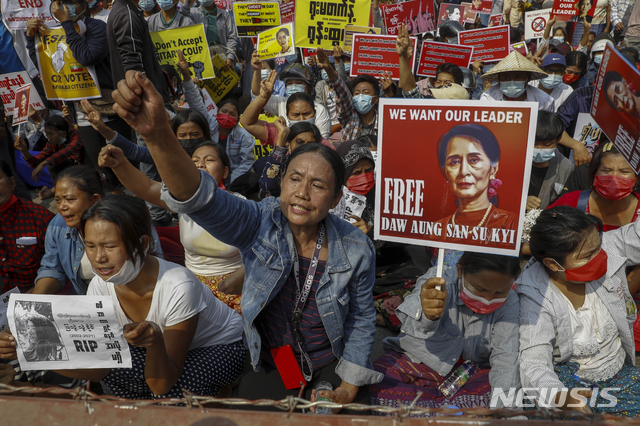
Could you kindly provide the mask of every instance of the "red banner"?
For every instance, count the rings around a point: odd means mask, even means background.
[[[471,59],[474,48],[470,46],[455,45],[425,40],[422,45],[421,54],[416,74],[420,76],[429,77],[436,77],[436,68],[441,64],[446,62],[454,64],[464,68],[468,67]]]
[[[499,26],[502,20],[502,16],[501,14],[497,14],[495,15],[491,15],[490,18],[488,26],[491,27],[495,26]]]
[[[531,170],[537,118],[537,105],[526,102],[501,102],[406,99],[381,98],[379,102],[379,136],[376,191],[376,214],[375,239],[451,249],[518,256]],[[406,161],[408,152],[414,161]]]
[[[463,17],[463,21],[462,19],[463,24],[474,24],[478,13],[471,10],[473,4],[469,3],[461,3],[461,4],[464,8]]]
[[[591,115],[610,140],[629,163],[636,173],[640,173],[640,90],[640,72],[623,58],[619,52],[611,45],[607,45],[598,72],[591,109]]]
[[[295,1],[292,0],[285,3],[284,2],[280,4],[281,24],[293,23],[294,19],[295,7]]]
[[[473,62],[480,59],[486,62],[494,62],[499,61],[506,57],[510,52],[509,25],[501,26],[458,32],[458,44],[466,46],[474,46],[473,56],[471,60]]]
[[[399,69],[399,56],[396,50],[396,36],[384,35],[358,34],[354,34],[353,39],[353,45],[350,74],[351,77],[355,77],[361,74],[367,74],[379,76],[387,72],[391,72],[391,78],[397,80],[400,78]],[[417,38],[411,37],[413,44],[413,56],[410,64],[415,64],[415,59],[417,48]]]
[[[457,4],[452,4],[442,3],[440,6],[437,25],[440,26],[441,23],[451,20],[457,21],[461,24],[463,24],[464,6]]]
[[[586,16],[593,16],[596,8],[597,1],[591,0],[555,0],[551,12],[551,18],[555,17],[557,20],[564,21],[569,21],[572,17],[577,16],[580,22]]]
[[[416,34],[435,30],[436,22],[436,14],[433,0],[411,0],[406,2],[388,5],[380,5],[388,35],[397,35],[399,26],[404,23],[407,27],[409,34]]]
[[[471,7],[471,11],[484,14],[490,14],[492,10],[493,4],[493,0],[472,0]]]
[[[15,99],[13,111],[13,125],[17,125],[22,123],[27,122],[29,115],[30,95],[31,91],[31,84],[18,88],[15,92]]]

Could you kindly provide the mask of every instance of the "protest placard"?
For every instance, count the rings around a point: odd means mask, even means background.
[[[258,35],[258,50],[260,59],[264,60],[296,54],[293,33],[293,24],[289,23],[278,27],[272,28],[263,32]]]
[[[38,65],[46,96],[50,100],[79,100],[85,98],[97,98],[101,96],[94,67],[85,67],[75,59],[66,41],[66,35],[63,28],[49,30],[46,34],[38,35],[37,50]]]
[[[51,0],[1,0],[2,19],[9,30],[25,30],[27,22],[31,19],[35,18],[39,18],[44,21],[45,25],[51,28],[61,26],[50,13]]]
[[[348,52],[352,52],[353,36],[355,34],[380,34],[381,32],[380,28],[372,27],[361,26],[347,25],[344,30],[344,34],[343,51]]]
[[[435,30],[436,22],[436,14],[433,0],[411,0],[406,2],[384,5],[380,5],[388,35],[397,35],[400,24],[406,24],[409,34],[416,34]]]
[[[529,52],[526,43],[523,41],[521,41],[510,45],[510,51],[511,51],[515,50],[526,58],[527,57]]]
[[[173,66],[180,76],[180,70],[177,65],[179,61],[178,52],[182,50],[186,61],[189,63],[191,74],[201,80],[216,77],[211,62],[211,58],[203,23],[195,25],[149,33],[157,51],[160,65],[167,64]]]
[[[367,203],[366,196],[349,191],[347,187],[342,187],[343,195],[338,204],[329,212],[350,223],[355,223],[357,220],[351,217],[353,215],[361,218]]]
[[[453,4],[441,3],[439,11],[437,25],[440,26],[442,22],[451,21],[457,21],[461,24],[463,24],[464,6],[457,4]]]
[[[21,369],[25,371],[36,370],[52,370],[114,368],[131,368],[131,357],[128,344],[123,336],[123,330],[117,319],[111,296],[79,296],[18,294],[12,293],[10,297],[7,311],[10,329],[17,342],[16,350]]]
[[[31,84],[31,80],[26,70],[0,75],[0,94],[6,115],[13,115],[14,104],[16,96],[15,91],[20,87]],[[36,90],[30,95],[29,106],[37,110],[44,110],[45,106]]]
[[[295,6],[295,0],[289,0],[291,1],[284,2],[280,4],[280,8],[281,24],[292,23],[294,22]]]
[[[471,63],[479,59],[485,62],[496,62],[501,60],[509,54],[510,50],[509,25],[500,26],[458,32],[458,44],[468,46],[474,46],[474,50]]]
[[[9,324],[7,314],[7,309],[10,297],[10,294],[15,293],[19,293],[18,287],[15,287],[0,296],[0,331],[3,331],[9,328]]]
[[[396,36],[382,35],[356,34],[353,37],[353,50],[351,62],[350,76],[355,77],[361,74],[367,74],[378,76],[390,72],[391,78],[396,80],[400,78],[399,69],[399,56],[396,50]],[[415,62],[417,38],[411,37],[413,45],[413,56],[411,62],[412,66]]]
[[[527,102],[502,102],[447,100],[381,98],[379,102],[378,160],[377,165],[375,239],[450,249],[518,256],[529,184],[537,118],[537,105]],[[420,161],[407,161],[406,152]]]
[[[489,21],[488,25],[489,27],[498,26],[502,23],[502,14],[498,14],[494,15],[491,15]]]
[[[225,71],[224,68],[226,64],[222,56],[219,54],[212,57],[212,63],[216,77],[212,79],[208,79],[201,82],[201,87],[205,87],[214,103],[218,103],[238,82],[240,78],[231,67]]]
[[[636,173],[640,173],[640,94],[637,89],[640,85],[640,72],[631,64],[624,59],[620,53],[609,43],[605,49],[598,73],[591,109],[591,115],[610,140],[629,163]]]
[[[202,88],[201,91],[203,98],[204,103],[207,110],[207,113],[215,117],[217,115],[218,111],[217,105],[215,103],[206,89],[207,88]]]
[[[13,118],[13,125],[17,125],[25,122],[28,120],[29,112],[29,104],[31,88],[31,85],[27,85],[17,89],[15,94],[15,98]]]
[[[425,40],[422,44],[421,53],[416,74],[420,76],[429,77],[436,77],[436,68],[441,64],[447,62],[466,68],[468,67],[474,50],[474,46],[463,46]]]
[[[576,122],[573,138],[584,145],[585,145],[591,155],[597,147],[597,144],[602,134],[602,130],[592,117],[590,113],[579,113]]]
[[[344,31],[345,25],[369,25],[369,20],[371,4],[370,0],[326,0],[322,1],[312,0],[296,0],[295,28],[295,43],[297,47],[316,48],[322,48],[328,51],[332,50],[334,46],[341,46],[343,42]]]
[[[550,19],[551,9],[544,9],[540,10],[525,12],[524,23],[525,35],[525,39],[536,39],[543,38],[545,28]]]
[[[214,3],[220,8],[224,10],[231,11],[233,7],[233,4],[235,0],[214,0]]]
[[[593,16],[598,1],[588,0],[555,0],[551,9],[551,17],[555,17],[558,21],[568,21],[575,16],[581,21],[584,16]]]
[[[490,14],[492,10],[493,4],[493,0],[472,0],[470,9],[472,12],[484,14]]]
[[[281,16],[278,2],[235,2],[233,5],[233,12],[235,19],[237,31],[239,37],[255,37],[260,33],[270,28],[276,27],[281,24]]]
[[[472,4],[470,3],[460,3],[463,7],[463,16],[462,23],[465,24],[474,24],[478,13],[471,10]]]

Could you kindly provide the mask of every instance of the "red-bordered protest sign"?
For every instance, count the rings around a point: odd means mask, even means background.
[[[16,125],[27,122],[29,115],[30,95],[31,91],[31,84],[18,88],[15,92],[15,101],[13,111],[13,124]]]
[[[425,40],[422,44],[421,54],[416,73],[417,75],[427,77],[436,77],[436,68],[441,64],[446,62],[454,64],[464,68],[468,67],[473,53],[473,46],[465,46],[436,42]]]
[[[591,109],[591,115],[603,131],[629,163],[636,173],[640,173],[640,89],[640,72],[623,58],[619,52],[611,45],[606,45],[598,72]]]
[[[289,0],[291,1],[281,3],[280,6],[281,24],[293,23],[294,19],[295,7],[295,0]]]
[[[593,16],[598,1],[590,0],[555,0],[551,10],[551,17],[555,17],[557,20],[564,21],[569,21],[572,17],[577,16],[580,21],[586,16]]]
[[[458,44],[466,46],[474,46],[473,56],[471,60],[473,62],[479,59],[485,62],[494,62],[499,61],[506,57],[510,52],[509,25],[501,26],[458,32]]]
[[[529,51],[527,46],[525,42],[521,41],[510,45],[512,51],[514,50],[518,52],[526,58],[528,55]]]
[[[537,118],[537,105],[527,102],[470,102],[458,100],[405,99],[381,98],[379,102],[378,153],[376,188],[376,212],[375,239],[458,250],[518,256],[530,176]],[[414,161],[407,162],[407,152]]]
[[[399,69],[399,56],[396,50],[396,36],[384,35],[358,34],[353,34],[353,45],[350,74],[351,77],[355,77],[361,74],[367,74],[378,76],[390,72],[391,78],[396,80],[400,78]],[[413,56],[410,64],[415,64],[415,59],[417,48],[417,38],[411,37],[413,45]]]
[[[528,12],[525,12],[524,22],[525,32],[525,40],[533,39],[542,38],[544,34],[544,31],[549,20],[550,19],[551,9],[545,9]]]
[[[484,14],[490,14],[493,6],[493,0],[472,0],[471,5],[471,11],[474,12]]]
[[[380,5],[388,35],[397,35],[400,24],[406,24],[409,34],[416,34],[436,30],[436,14],[433,0],[411,0],[409,1],[395,4],[385,5]]]
[[[464,7],[463,18],[462,20],[463,24],[474,24],[476,20],[478,12],[472,11],[472,3],[462,3],[460,4]]]
[[[491,15],[490,17],[488,26],[491,27],[500,25],[502,21],[502,14],[498,14],[494,15]]]
[[[31,79],[26,71],[20,71],[16,72],[10,73],[0,75],[0,97],[5,110],[6,115],[13,115],[14,106],[16,97],[16,92],[20,87],[31,84]],[[29,101],[30,105],[29,106],[37,110],[44,110],[45,106],[36,90],[31,95]]]
[[[457,4],[452,4],[442,3],[440,6],[437,25],[440,26],[441,22],[451,21],[449,20],[458,21],[461,25],[463,22],[464,10],[464,6]]]

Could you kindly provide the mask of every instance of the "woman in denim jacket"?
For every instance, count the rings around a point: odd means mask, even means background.
[[[533,258],[517,282],[516,289],[520,298],[520,373],[523,387],[539,406],[553,406],[590,412],[602,412],[635,417],[640,416],[640,370],[635,365],[635,349],[633,333],[633,324],[636,318],[636,308],[629,292],[625,268],[640,263],[640,223],[636,222],[602,234],[602,223],[600,219],[568,206],[558,206],[542,212],[531,230],[530,245]]]
[[[166,186],[161,197],[173,211],[187,214],[213,236],[240,249],[246,271],[242,300],[245,341],[250,353],[250,362],[256,372],[246,374],[238,389],[239,396],[254,399],[260,397],[277,399],[285,395],[298,395],[297,389],[287,391],[276,370],[270,350],[290,345],[297,357],[286,368],[301,368],[307,379],[307,397],[315,398],[316,392],[309,392],[319,380],[328,380],[337,388],[333,391],[320,391],[321,395],[340,403],[354,402],[359,388],[380,381],[383,376],[373,370],[370,359],[375,332],[375,312],[372,297],[375,269],[375,253],[373,245],[363,232],[327,212],[340,200],[344,171],[340,157],[331,149],[319,144],[307,144],[297,149],[283,166],[282,196],[278,199],[270,197],[259,203],[240,199],[217,189],[217,183],[210,175],[198,171],[170,131],[165,116],[162,99],[148,79],[138,72],[134,81],[121,81],[116,95],[118,114],[143,136]],[[317,268],[299,326],[300,339],[294,337],[293,311],[297,288],[307,285],[305,268]],[[360,392],[357,400],[367,401],[366,392]],[[299,280],[296,284],[295,265],[299,264]],[[309,261],[318,253],[317,261]]]

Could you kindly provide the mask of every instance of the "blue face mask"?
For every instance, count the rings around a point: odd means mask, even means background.
[[[290,127],[298,123],[306,123],[315,124],[315,117],[305,120],[296,121],[292,120],[289,120]]]
[[[345,70],[348,75],[350,72],[350,67],[351,69],[350,63],[344,63]]]
[[[271,70],[261,70],[261,80],[264,81],[268,76]]]
[[[286,92],[287,96],[291,96],[295,93],[304,92],[306,91],[306,85],[302,84],[290,84],[286,86]]]
[[[175,6],[174,5],[173,0],[158,0],[157,4],[161,9],[166,11],[167,10],[168,10]]]
[[[558,87],[561,82],[562,82],[563,76],[560,75],[550,74],[548,76],[542,79],[541,78],[541,83],[544,87],[548,89],[552,89]]]
[[[321,76],[323,80],[328,81],[328,75],[325,70],[321,70]]]
[[[155,5],[155,1],[153,0],[140,0],[138,4],[138,5],[142,10],[146,12],[150,12],[154,7]]]
[[[353,97],[353,103],[356,110],[361,114],[365,114],[371,110],[373,106],[372,101],[373,97],[368,95],[360,94]]]
[[[95,0],[88,3],[88,9],[92,9],[97,5],[98,1],[99,0]]]
[[[65,4],[65,6],[67,6],[69,13],[70,17],[72,20],[76,18],[77,17],[76,12],[76,5],[72,4]]]
[[[525,92],[526,88],[526,81],[507,81],[503,82],[500,82],[500,89],[504,96],[511,98],[516,98],[520,96]]]
[[[560,42],[561,43],[563,43],[565,41],[564,37],[553,37],[553,40],[556,40]]]
[[[291,54],[293,55],[289,55],[285,56],[285,60],[286,59],[288,63],[295,63],[297,60],[297,54]]]
[[[213,4],[214,0],[204,0],[203,2],[202,0],[202,5],[206,8],[210,7]]]
[[[555,149],[542,149],[534,148],[533,157],[533,162],[536,163],[544,163],[551,160],[551,159],[555,157]]]
[[[594,62],[599,66],[601,64],[603,55],[601,53],[600,55],[594,56]]]

